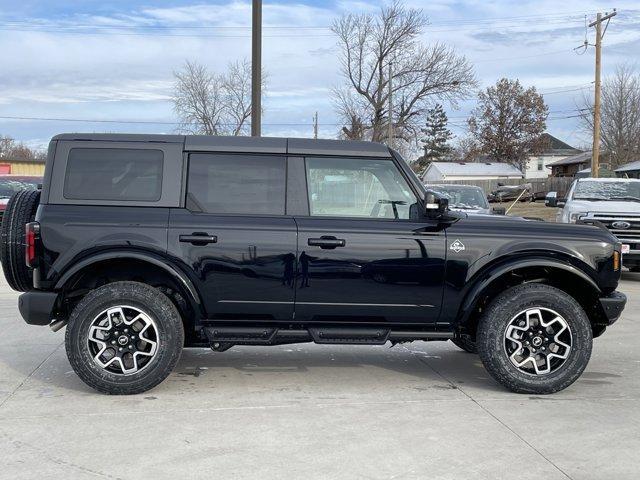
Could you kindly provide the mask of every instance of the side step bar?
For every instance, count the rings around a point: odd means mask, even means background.
[[[276,345],[296,343],[313,342],[319,344],[344,344],[381,345],[389,341],[394,342],[420,340],[446,340],[454,337],[453,332],[413,331],[407,330],[395,330],[383,328],[329,327],[315,327],[307,329],[286,329],[271,327],[247,327],[209,326],[204,328],[205,334],[213,349],[223,351],[234,345]]]

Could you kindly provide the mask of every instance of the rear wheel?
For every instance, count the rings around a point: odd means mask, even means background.
[[[114,282],[92,291],[80,301],[71,314],[65,337],[67,356],[74,370],[87,385],[101,392],[109,394],[133,394],[147,391],[162,382],[170,373],[179,359],[184,341],[183,324],[175,305],[160,291],[146,284],[134,282]]]
[[[571,385],[581,374],[588,364],[592,348],[592,328],[584,310],[571,296],[556,288],[541,284],[526,284],[511,288],[494,299],[480,321],[477,337],[478,353],[487,371],[501,384],[514,392],[523,393],[545,394],[557,392]]]
[[[25,224],[34,221],[40,198],[40,190],[23,190],[15,193],[10,199],[3,216],[0,231],[1,238],[0,245],[0,257],[4,274],[8,284],[13,289],[19,291],[28,291],[33,289],[32,270],[28,268],[25,262]]]

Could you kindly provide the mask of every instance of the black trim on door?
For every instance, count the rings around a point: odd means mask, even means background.
[[[301,157],[287,157],[287,178],[286,215],[296,215],[309,216],[309,205],[307,189],[305,159]]]

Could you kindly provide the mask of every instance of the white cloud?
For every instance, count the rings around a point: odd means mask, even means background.
[[[221,70],[229,61],[250,56],[250,2],[234,0],[218,4],[198,4],[172,7],[129,7],[112,15],[68,14],[60,19],[22,18],[29,31],[0,30],[0,51],[12,53],[3,57],[3,67],[0,71],[0,115],[58,117],[172,120],[170,94],[174,71],[187,59],[194,59],[214,70]],[[475,63],[479,80],[484,87],[502,76],[519,77],[524,85],[534,85],[542,91],[591,82],[593,74],[593,52],[578,56],[571,50],[584,39],[584,28],[579,18],[581,12],[595,12],[599,6],[596,0],[565,0],[560,8],[555,0],[539,0],[519,3],[493,0],[407,0],[407,5],[424,9],[431,22],[424,35],[425,41],[440,41],[453,46]],[[327,26],[342,12],[377,11],[381,2],[345,1],[333,3],[266,3],[263,8],[263,65],[269,76],[268,96],[265,101],[265,131],[271,134],[308,135],[311,115],[318,109],[322,123],[335,124],[330,98],[330,90],[340,81],[336,42],[327,29],[269,28],[275,26],[296,27]],[[619,1],[620,13],[608,29],[605,44],[605,73],[620,61],[640,61],[640,11],[636,0]],[[0,121],[0,132],[12,134],[24,140],[45,138],[70,125]],[[575,108],[575,92],[546,97],[552,110]],[[551,126],[569,137],[574,136],[575,124],[568,120]],[[464,117],[473,103],[465,101],[452,116]],[[109,130],[130,131],[133,125],[109,125]],[[320,132],[336,132],[339,128],[326,124]],[[158,127],[135,127],[157,132]],[[157,27],[168,24],[176,27],[170,30]],[[100,128],[97,124],[75,127]],[[190,34],[210,35],[206,37],[194,37]],[[299,127],[283,124],[300,123]]]

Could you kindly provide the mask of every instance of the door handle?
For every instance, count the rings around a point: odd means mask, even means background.
[[[343,247],[346,245],[346,241],[343,239],[339,239],[333,236],[323,236],[319,238],[308,238],[308,246],[317,246],[323,249],[333,249],[337,247]]]
[[[190,235],[179,235],[179,241],[182,242],[189,243],[200,246],[205,245],[212,243],[217,243],[217,236],[205,233],[199,232],[195,232]]]

